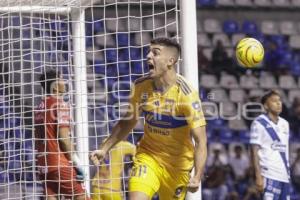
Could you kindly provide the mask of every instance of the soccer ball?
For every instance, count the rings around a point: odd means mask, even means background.
[[[244,38],[238,42],[236,49],[236,57],[238,62],[241,66],[251,68],[256,66],[263,60],[264,54],[264,49],[261,43],[257,40],[253,38]]]

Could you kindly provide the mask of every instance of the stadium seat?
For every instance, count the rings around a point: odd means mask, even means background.
[[[222,74],[220,78],[220,87],[228,89],[236,88],[240,87],[239,86],[238,82],[235,76],[234,75],[226,74]]]
[[[291,37],[290,35],[289,42],[289,46],[294,49],[300,49],[300,35],[292,35]]]
[[[226,48],[225,50],[229,58],[234,58],[235,54],[235,50],[232,48]]]
[[[177,24],[173,17],[168,17],[167,20],[167,24],[166,28],[168,33],[171,34],[173,34],[177,32]],[[201,30],[201,25],[200,27],[197,20],[197,31]]]
[[[251,97],[260,97],[264,94],[264,90],[262,89],[252,89],[248,92],[248,96]]]
[[[292,75],[299,77],[300,77],[300,63],[298,62],[293,62],[290,67],[290,71]],[[299,84],[298,87],[300,87]]]
[[[222,29],[220,23],[217,19],[212,19],[208,18],[210,19],[205,19],[204,22],[204,31],[207,33],[221,33],[222,31]]]
[[[291,5],[294,7],[300,7],[300,0],[291,0]]]
[[[198,46],[203,47],[211,47],[212,45],[211,41],[207,34],[205,33],[198,33],[197,36]]]
[[[203,19],[199,18],[197,18],[197,32],[199,33],[203,32],[203,23],[202,25]]]
[[[223,22],[223,32],[229,35],[231,35],[237,33],[238,33],[239,29],[238,24],[236,21],[232,20],[227,20]]]
[[[105,32],[127,32],[128,30],[128,26],[127,28],[128,23],[127,18],[117,18],[119,19],[113,18],[106,18],[105,24],[106,26],[107,31]]]
[[[276,80],[274,76],[275,75],[269,74],[261,74],[260,78],[259,79],[259,87],[263,89],[273,89],[278,87]]]
[[[234,135],[233,131],[228,128],[226,129],[224,129],[219,132],[219,138],[221,143],[224,144],[229,144],[233,142],[234,140]]]
[[[217,5],[224,6],[234,6],[235,4],[234,0],[217,0]]]
[[[282,89],[290,89],[297,88],[297,85],[295,80],[294,77],[293,77],[290,75],[282,75],[280,76],[279,77],[279,87]]]
[[[270,35],[274,35],[279,34],[279,29],[278,24],[274,21],[264,20],[266,21],[262,21],[261,26],[261,30],[263,34]],[[261,0],[257,0],[259,1]]]
[[[212,54],[213,48],[204,48],[203,51],[203,53],[210,62],[212,59]]]
[[[115,40],[113,35],[111,34],[106,34],[102,33],[99,35],[95,35],[95,41],[96,45],[99,45],[101,47],[112,47],[116,46]]]
[[[211,89],[209,88],[214,88],[218,87],[218,80],[216,76],[211,74],[202,74],[200,77],[200,87],[206,88]]]
[[[134,37],[134,44],[138,46],[141,46],[148,45],[152,39],[152,37],[150,33],[151,32],[142,32],[140,33],[136,33]]]
[[[239,119],[238,118],[230,120],[228,122],[228,127],[233,130],[238,131],[242,131],[247,130],[247,127],[244,120],[243,119]]]
[[[131,47],[129,50],[130,59],[133,60],[140,60],[142,59],[141,54],[142,54],[142,50],[139,48],[135,47]]]
[[[156,29],[161,28],[165,26],[165,18],[163,17],[155,17],[151,16],[144,19],[144,21],[143,26],[144,24],[144,29],[142,30],[147,31],[152,31]]]
[[[234,48],[235,47],[239,41],[245,37],[246,37],[246,35],[242,33],[236,33],[238,34],[234,34],[232,35],[231,44]]]
[[[217,42],[220,41],[221,41],[224,47],[231,47],[231,41],[230,43],[229,38],[226,34],[222,33],[215,33],[217,34],[213,34],[212,41],[212,45],[215,46],[216,46]]]
[[[249,144],[250,138],[250,132],[246,130],[242,130],[240,131],[239,132],[239,138],[240,142],[245,144]]]
[[[127,48],[122,48],[117,52],[119,53],[118,56],[118,61],[129,61],[130,59],[129,53],[129,49]]]
[[[105,54],[107,64],[108,63],[112,63],[117,62],[118,55],[118,51],[115,49],[106,49]]]
[[[296,98],[300,98],[300,89],[290,89],[288,92],[288,98],[289,102],[293,103],[294,99]]]
[[[271,0],[254,0],[254,5],[260,7],[271,7],[272,3]]]
[[[239,6],[249,7],[253,6],[253,2],[250,0],[236,0],[235,3],[238,7]]]
[[[216,0],[197,0],[197,5],[202,6],[215,6],[216,4]]]
[[[142,29],[141,23],[141,19],[140,18],[130,17],[129,20],[129,24],[130,24],[129,28],[129,32],[137,31],[141,31]]]
[[[229,98],[231,102],[237,102],[235,103],[244,102],[247,98],[247,96],[245,90],[241,89],[231,89],[229,92]]]
[[[132,62],[131,63],[131,70],[132,70],[131,72],[135,74],[143,74],[143,62],[139,61],[134,61]]]
[[[226,89],[220,88],[217,88],[210,90],[209,95],[210,93],[210,100],[214,102],[224,102],[228,101],[228,96],[225,90]]]
[[[255,76],[246,74],[247,75],[242,75],[240,78],[240,86],[245,89],[250,89],[259,87],[258,86],[258,80]]]
[[[104,25],[103,21],[94,21],[93,23],[93,27],[91,27],[93,30],[93,32],[97,34],[98,33],[100,33],[105,32]],[[90,28],[90,27],[89,25],[88,28]]]
[[[236,116],[237,115],[238,115],[236,106],[233,102],[227,101],[229,102],[220,102],[219,106],[220,116],[225,119],[228,120],[232,119],[231,118]]]
[[[130,35],[127,33],[117,33],[117,42],[116,40],[117,46],[122,47],[131,45],[130,44]]]
[[[117,66],[118,64],[119,75],[128,75],[130,72],[130,68],[128,63],[118,63]]]
[[[273,0],[273,5],[276,7],[290,7],[291,5],[290,1],[288,0]]]
[[[249,21],[247,20],[243,22],[242,27],[242,32],[248,35],[253,35],[258,33],[259,31],[257,25],[254,21]]]

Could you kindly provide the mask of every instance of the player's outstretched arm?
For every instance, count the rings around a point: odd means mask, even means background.
[[[262,178],[259,162],[258,151],[260,147],[258,146],[260,145],[252,144],[251,147],[251,158],[254,170],[255,170],[255,179],[256,187],[259,192],[263,192],[263,185],[264,187],[263,176]]]
[[[207,157],[207,141],[205,125],[200,127],[198,127],[191,130],[191,133],[195,143],[194,165],[194,167],[195,171],[194,176],[191,177],[187,187],[188,187],[188,191],[192,192],[196,192],[198,189],[200,185],[201,178],[203,174],[206,161]]]
[[[126,116],[117,123],[112,130],[112,133],[105,142],[101,144],[100,149],[98,150],[93,151],[90,156],[91,161],[96,165],[100,165],[101,161],[102,161],[109,150],[116,144],[125,138],[134,127],[136,124],[138,120],[137,116],[133,115],[131,111],[127,112]]]

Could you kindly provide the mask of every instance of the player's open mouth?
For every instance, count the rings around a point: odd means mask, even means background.
[[[154,65],[153,65],[149,63],[148,65],[149,69],[149,70],[153,70],[154,69]]]

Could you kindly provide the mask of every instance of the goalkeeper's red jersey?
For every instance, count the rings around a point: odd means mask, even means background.
[[[50,96],[46,96],[40,103],[35,113],[35,128],[36,148],[38,152],[37,157],[37,165],[41,172],[45,173],[56,170],[59,170],[60,167],[66,166],[70,166],[70,162],[66,156],[68,155],[64,152],[63,152],[59,144],[59,137],[58,133],[60,127],[71,127],[71,121],[70,105],[63,101],[62,97]]]

